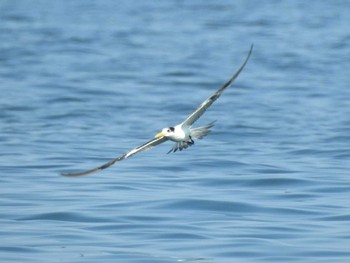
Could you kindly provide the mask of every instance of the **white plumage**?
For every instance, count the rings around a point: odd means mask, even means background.
[[[170,149],[169,153],[183,150],[194,144],[194,140],[201,139],[210,133],[210,128],[214,126],[214,122],[204,126],[195,128],[192,127],[193,123],[198,120],[211,105],[220,97],[224,90],[231,86],[243,69],[248,61],[253,49],[253,45],[252,45],[245,60],[233,76],[219,89],[211,96],[207,99],[192,113],[181,123],[173,127],[164,128],[161,132],[156,135],[155,138],[142,145],[137,147],[118,157],[98,167],[86,171],[75,173],[61,173],[65,176],[78,176],[87,175],[107,168],[117,162],[128,158],[137,153],[151,148],[168,140],[174,141],[175,145]]]

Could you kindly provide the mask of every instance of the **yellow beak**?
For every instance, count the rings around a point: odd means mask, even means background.
[[[157,134],[156,133],[155,138],[163,137],[165,135],[161,132]]]

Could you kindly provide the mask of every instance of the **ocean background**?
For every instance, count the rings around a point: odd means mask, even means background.
[[[142,1],[87,1],[1,0],[0,8],[0,262],[125,262],[130,263],[211,262],[350,262],[350,1],[285,1],[227,0],[205,1],[196,0]],[[185,151],[166,154],[173,144],[169,142],[138,154],[103,171],[86,177],[70,178],[61,176],[60,172],[75,172],[98,166],[149,140],[163,128],[179,123],[217,89],[226,82],[244,60],[252,43],[255,48],[246,67],[236,81],[195,125],[202,125],[218,120],[211,134]]]

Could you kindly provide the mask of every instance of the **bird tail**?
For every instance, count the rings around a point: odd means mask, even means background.
[[[188,147],[193,145],[194,143],[193,139],[201,139],[210,133],[210,128],[214,126],[215,121],[212,122],[204,126],[195,128],[190,127],[191,136],[189,141],[184,141],[176,142],[174,146],[169,150],[168,154],[172,152],[176,152],[177,150],[182,151],[183,149],[187,149]]]
[[[214,121],[204,126],[195,128],[190,128],[191,134],[191,138],[194,139],[201,139],[207,135],[211,132],[210,128],[211,128],[215,125],[213,124],[217,121]]]

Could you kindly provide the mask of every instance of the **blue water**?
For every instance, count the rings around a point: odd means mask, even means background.
[[[350,88],[350,32],[349,1],[174,1],[23,1],[5,0],[0,2],[0,226],[0,262],[7,262],[304,262],[349,262],[350,258]],[[71,178],[59,176],[60,172],[77,171],[92,168],[120,155],[150,139],[163,128],[180,122],[229,78],[245,58],[252,42],[255,49],[245,69],[237,80],[199,121],[198,126],[217,120],[212,134],[185,151],[165,155],[172,146],[170,142],[132,157],[101,172],[87,177]]]

